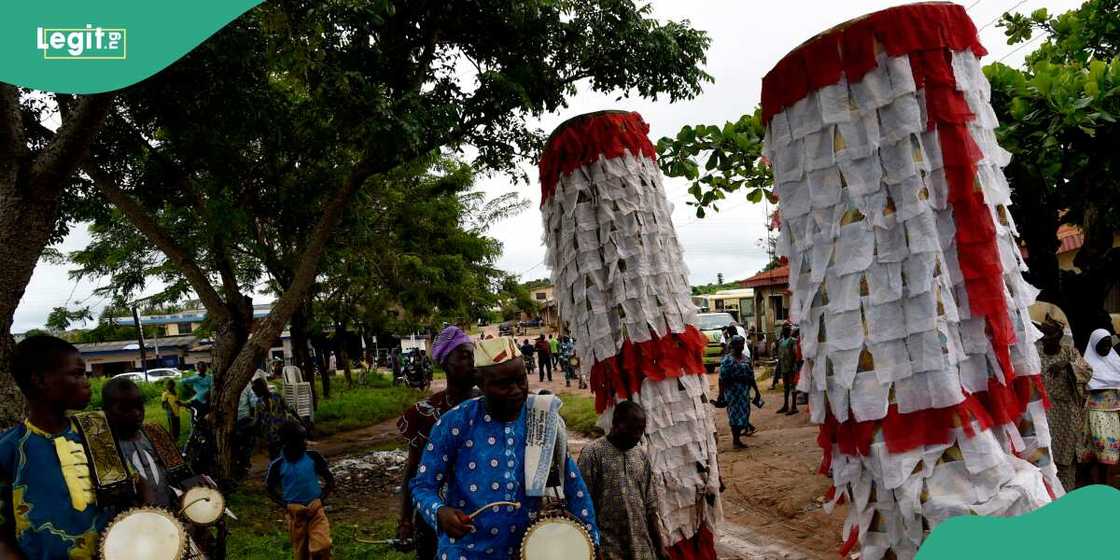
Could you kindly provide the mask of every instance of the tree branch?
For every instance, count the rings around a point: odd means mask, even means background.
[[[107,116],[113,100],[113,94],[108,93],[82,97],[73,111],[58,130],[50,144],[38,155],[31,167],[31,185],[38,186],[48,184],[60,184],[76,170],[86,155],[94,137]]]
[[[102,170],[87,162],[83,167],[83,171],[93,180],[96,187],[110,202],[126,215],[132,224],[143,233],[178,267],[197,294],[211,317],[222,323],[231,319],[228,308],[210,282],[206,275],[192,259],[185,249],[176,242],[137,201],[125,192]],[[238,303],[231,300],[230,305]]]

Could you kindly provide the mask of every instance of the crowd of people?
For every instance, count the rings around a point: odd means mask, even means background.
[[[772,351],[767,347],[764,335],[755,333],[753,326],[749,332],[735,322],[725,328],[721,338],[723,354],[719,369],[719,390],[717,399],[711,403],[716,407],[727,409],[733,448],[744,449],[748,447],[742,440],[743,436],[753,435],[758,429],[750,422],[751,406],[762,409],[764,402],[754,371],[758,358],[752,356],[747,338],[755,339],[763,345],[753,345],[759,354],[764,352],[776,355],[772,375],[771,390],[776,390],[779,383],[783,386],[783,406],[776,411],[780,414],[793,415],[798,413],[798,395],[795,389],[802,364],[799,331],[787,323],[783,325]]]
[[[408,449],[397,534],[399,546],[415,549],[418,560],[451,558],[470,559],[514,554],[530,525],[561,512],[581,525],[605,559],[664,558],[665,546],[658,520],[658,498],[648,455],[641,444],[647,415],[639,404],[627,400],[615,406],[609,435],[587,444],[577,456],[570,455],[558,398],[547,391],[529,392],[529,376],[550,379],[558,364],[568,382],[584,382],[573,370],[574,340],[566,336],[517,341],[508,337],[473,339],[457,327],[447,327],[435,340],[431,358],[446,372],[447,387],[410,406],[397,422]],[[177,450],[179,412],[186,407],[205,416],[213,382],[204,366],[178,383],[192,388],[193,395],[183,403],[173,381],[166,382],[159,402],[168,416],[170,431],[145,420],[143,391],[126,377],[110,380],[102,388],[102,411],[84,412],[92,398],[83,360],[73,345],[45,334],[24,339],[13,349],[11,371],[29,406],[26,420],[0,435],[0,559],[96,558],[98,537],[114,517],[134,506],[176,509],[181,489],[215,484],[205,473],[193,472]],[[1054,461],[1066,490],[1088,483],[1112,483],[1120,456],[1120,359],[1108,330],[1093,331],[1083,352],[1075,348],[1064,324],[1049,317],[1038,325],[1042,378],[1052,407],[1047,411]],[[275,363],[270,374],[259,370],[239,399],[237,437],[261,443],[270,456],[265,488],[287,514],[289,534],[297,560],[331,558],[331,531],[324,504],[335,484],[325,457],[307,448],[308,426],[269,388],[269,377],[280,375],[283,363]],[[733,447],[746,448],[743,438],[755,432],[750,409],[764,407],[748,336],[737,324],[725,332],[716,405],[727,408]],[[783,384],[784,402],[778,413],[797,413],[796,382],[801,363],[798,332],[785,324],[772,348],[776,359],[772,387]],[[129,482],[119,488],[102,479],[104,460],[88,443],[100,420],[115,442]],[[206,527],[190,527],[193,540],[205,544],[218,538]]]
[[[577,381],[578,388],[585,390],[588,386],[579,366],[579,359],[575,352],[575,339],[567,335],[556,336],[550,333],[547,338],[541,333],[535,341],[525,338],[519,346],[522,360],[528,376],[532,376],[535,368],[539,376],[539,383],[552,382],[554,373],[559,369],[563,375],[566,386],[570,387],[573,380]]]

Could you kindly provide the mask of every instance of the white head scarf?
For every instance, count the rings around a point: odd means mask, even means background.
[[[1111,336],[1105,329],[1096,329],[1091,335],[1087,347],[1083,353],[1083,357],[1092,369],[1092,377],[1088,384],[1088,389],[1092,390],[1109,389],[1120,389],[1120,357],[1110,345],[1107,355],[1103,356],[1097,353],[1096,346],[1103,339]]]

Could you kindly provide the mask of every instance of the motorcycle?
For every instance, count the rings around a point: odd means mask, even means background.
[[[395,385],[404,385],[410,388],[424,390],[428,390],[431,384],[433,373],[433,369],[431,363],[415,355],[404,355],[402,359],[401,374],[393,380]]]

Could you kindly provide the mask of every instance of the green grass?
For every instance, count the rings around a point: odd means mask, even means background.
[[[267,560],[292,557],[283,511],[257,490],[235,493],[230,499],[229,507],[240,519],[229,523],[230,534],[227,546],[227,557],[249,560]],[[374,558],[385,560],[410,560],[416,557],[414,553],[400,553],[387,546],[362,543],[358,539],[368,541],[388,539],[395,536],[396,528],[395,515],[387,518],[360,523],[342,523],[332,520],[333,557],[337,560],[363,560]]]
[[[560,412],[570,430],[588,435],[597,436],[602,435],[602,431],[596,424],[598,417],[595,410],[593,397],[578,395],[560,395],[564,404]]]
[[[159,424],[165,428],[169,428],[167,416],[161,404],[161,396],[164,389],[164,383],[137,383],[145,402],[145,422]],[[102,388],[109,380],[109,378],[90,378],[92,397],[87,409],[92,410],[102,408]],[[179,445],[185,444],[190,430],[190,415],[185,409],[180,414],[180,432]]]
[[[425,393],[400,386],[392,386],[391,375],[370,373],[363,384],[348,389],[344,379],[340,376],[333,379],[331,399],[320,399],[316,417],[317,437],[323,437],[345,431],[363,428],[399,416],[403,410],[423,397]],[[158,383],[138,383],[145,400],[145,421],[169,428],[166,415],[161,405],[163,385]],[[90,380],[92,393],[89,409],[98,409],[102,407],[101,391],[108,378],[95,378]],[[184,445],[191,429],[189,413],[185,410],[180,415],[181,432],[179,444]],[[316,382],[320,397],[322,396],[321,379],[317,377]],[[355,382],[360,378],[355,374]]]
[[[316,379],[320,396],[319,405],[315,418],[316,431],[323,436],[345,431],[367,427],[398,416],[409,406],[424,396],[423,392],[413,390],[400,386],[392,386],[391,375],[370,373],[363,384],[348,388],[343,378],[339,377],[332,379],[330,399],[322,399],[321,379]]]

